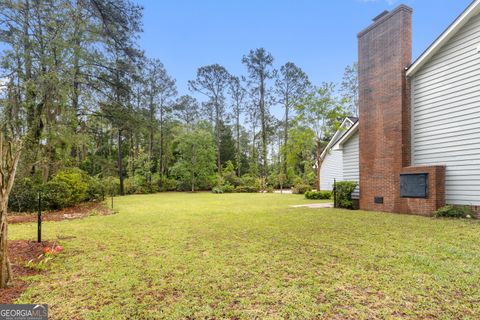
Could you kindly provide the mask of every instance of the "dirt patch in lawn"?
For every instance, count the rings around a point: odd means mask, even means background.
[[[53,243],[45,241],[41,243],[37,243],[32,241],[20,240],[8,241],[9,256],[14,276],[14,284],[12,287],[5,289],[0,289],[0,303],[5,304],[12,303],[26,290],[28,286],[27,282],[24,281],[20,278],[27,276],[31,276],[42,272],[26,267],[26,264],[31,260],[37,262],[42,258],[43,252],[43,248],[48,247],[52,247]]]
[[[88,202],[72,207],[61,210],[53,211],[48,211],[42,212],[42,221],[60,221],[65,220],[78,219],[89,216],[94,215],[109,215],[113,212],[102,203],[96,202]],[[37,221],[37,213],[9,213],[7,219],[9,224],[24,223],[29,223]]]

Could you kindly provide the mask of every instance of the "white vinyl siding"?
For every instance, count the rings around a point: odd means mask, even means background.
[[[357,131],[349,140],[344,143],[343,148],[343,180],[348,181],[359,181],[359,135]]]
[[[320,190],[332,190],[333,188],[334,179],[337,179],[338,181],[342,180],[343,175],[342,172],[342,150],[335,150],[331,149],[326,155],[321,166],[320,175]]]
[[[344,143],[343,148],[343,181],[354,181],[359,182],[359,135],[357,131],[350,139]],[[352,195],[353,198],[359,198],[359,191],[358,186]]]
[[[437,164],[446,165],[446,202],[450,204],[469,205],[480,205],[480,54],[478,50],[480,43],[480,14],[474,17],[447,42],[412,78],[412,165],[433,165]]]

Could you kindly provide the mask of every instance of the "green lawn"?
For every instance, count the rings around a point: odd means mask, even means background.
[[[302,196],[273,194],[253,194],[167,193],[161,194],[115,198],[116,215],[91,217],[81,220],[44,223],[45,238],[60,238],[65,251],[54,263],[49,273],[34,277],[28,291],[17,301],[23,303],[49,303],[51,319],[129,319],[162,318],[215,319],[234,318],[246,319],[379,318],[480,318],[480,224],[472,221],[437,220],[423,217],[344,210],[291,208],[290,205],[308,203]],[[34,239],[36,230],[34,224],[10,225],[10,239]]]

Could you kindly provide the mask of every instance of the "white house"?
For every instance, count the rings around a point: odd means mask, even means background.
[[[320,171],[320,190],[332,190],[335,178],[338,181],[359,181],[359,151],[358,128],[358,119],[353,117],[347,117],[344,121],[327,146],[321,156],[322,160],[322,163]]]
[[[411,134],[412,166],[445,164],[445,202],[451,204],[480,206],[480,0],[472,3],[460,16],[407,70],[407,76],[411,83]]]
[[[375,18],[372,24],[359,34],[359,73],[360,119],[335,135],[322,156],[324,160],[320,172],[321,189],[332,190],[333,179],[360,181],[360,208],[368,210],[428,214],[445,204],[468,205],[480,210],[480,0],[475,0],[469,6],[415,62],[411,63],[411,8],[402,5]]]

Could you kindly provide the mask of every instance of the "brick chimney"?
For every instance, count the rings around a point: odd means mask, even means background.
[[[427,214],[436,209],[442,200],[436,196],[444,191],[436,188],[437,180],[441,185],[442,169],[428,167],[410,168],[410,93],[405,74],[406,69],[412,62],[412,9],[404,4],[390,12],[384,12],[375,18],[370,26],[358,34],[359,52],[358,66],[359,70],[359,109],[360,119],[359,123],[360,155],[360,208],[367,210]],[[417,172],[426,173],[428,177],[430,195],[429,199],[406,199],[400,197],[400,175],[406,172]]]

